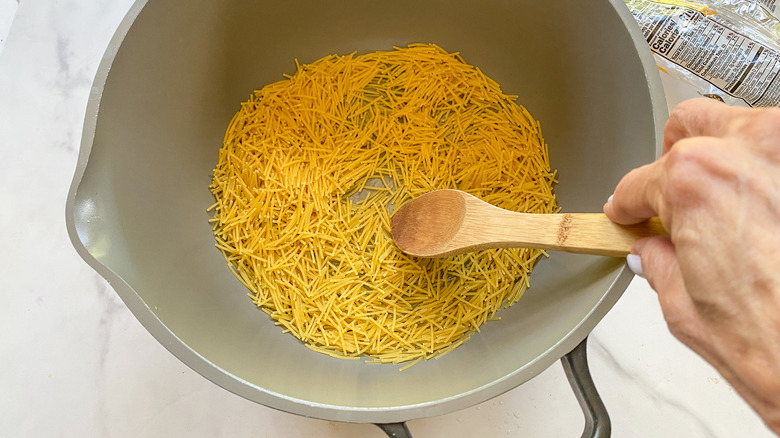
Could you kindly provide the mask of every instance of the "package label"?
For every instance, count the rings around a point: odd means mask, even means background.
[[[775,0],[758,0],[758,1],[769,13],[775,17],[778,17],[778,8],[777,1]]]
[[[678,5],[662,4],[638,0],[626,1],[654,54],[663,58],[708,82],[729,95],[742,99],[751,106],[777,106],[780,102],[780,51],[749,37],[695,9]],[[761,0],[772,3],[776,0]]]

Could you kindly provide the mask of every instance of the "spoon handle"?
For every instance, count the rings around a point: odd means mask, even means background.
[[[481,218],[482,223],[473,225],[478,226],[486,247],[527,247],[576,253],[613,256],[626,256],[636,240],[645,237],[667,234],[658,218],[652,218],[644,222],[632,225],[619,225],[611,221],[602,213],[526,214],[497,209],[498,211]]]

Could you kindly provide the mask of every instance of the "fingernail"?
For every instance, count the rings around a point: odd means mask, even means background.
[[[607,201],[602,208],[602,209],[606,214],[607,208],[612,200],[614,195],[610,195],[607,200]]]
[[[627,264],[630,270],[636,275],[642,278],[645,278],[642,266],[641,256],[637,254],[629,254],[626,259],[627,260]]]

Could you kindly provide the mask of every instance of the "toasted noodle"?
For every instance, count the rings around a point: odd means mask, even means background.
[[[503,208],[536,213],[558,212],[552,186],[555,181],[538,123],[492,80],[458,56],[433,45],[415,44],[405,48],[362,55],[328,56],[308,65],[299,65],[295,74],[255,92],[234,117],[227,130],[210,188],[218,202],[210,207],[216,242],[237,278],[250,289],[253,302],[271,316],[277,324],[313,349],[336,357],[367,357],[373,362],[396,363],[426,359],[443,354],[463,343],[501,308],[517,302],[529,284],[528,275],[542,251],[526,249],[489,250],[441,259],[419,259],[405,255],[393,244],[390,228],[391,211],[417,196],[436,189],[458,188]]]

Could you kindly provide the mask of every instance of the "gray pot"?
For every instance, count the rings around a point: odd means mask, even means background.
[[[208,187],[227,123],[251,91],[294,71],[294,58],[305,64],[330,53],[368,52],[416,42],[431,42],[462,55],[513,94],[541,122],[553,167],[559,171],[558,200],[565,211],[599,211],[623,173],[658,156],[666,107],[656,67],[637,26],[621,0],[401,1],[392,2],[303,0],[295,2],[176,0],[137,0],[113,38],[97,74],[87,112],[80,155],[67,206],[67,224],[73,244],[80,255],[110,283],[141,323],[171,352],[196,371],[226,389],[267,406],[302,415],[346,422],[396,423],[455,411],[484,401],[528,381],[580,344],[626,288],[632,276],[620,259],[557,253],[539,263],[532,276],[532,285],[522,300],[465,344],[442,359],[421,363],[401,373],[396,365],[374,365],[333,359],[309,350],[282,331],[246,297],[246,289],[232,276],[215,246],[205,209],[214,201]],[[582,348],[566,362],[586,365]],[[599,421],[608,434],[608,419],[589,420],[592,433]],[[587,381],[577,384],[581,393],[592,387]]]

